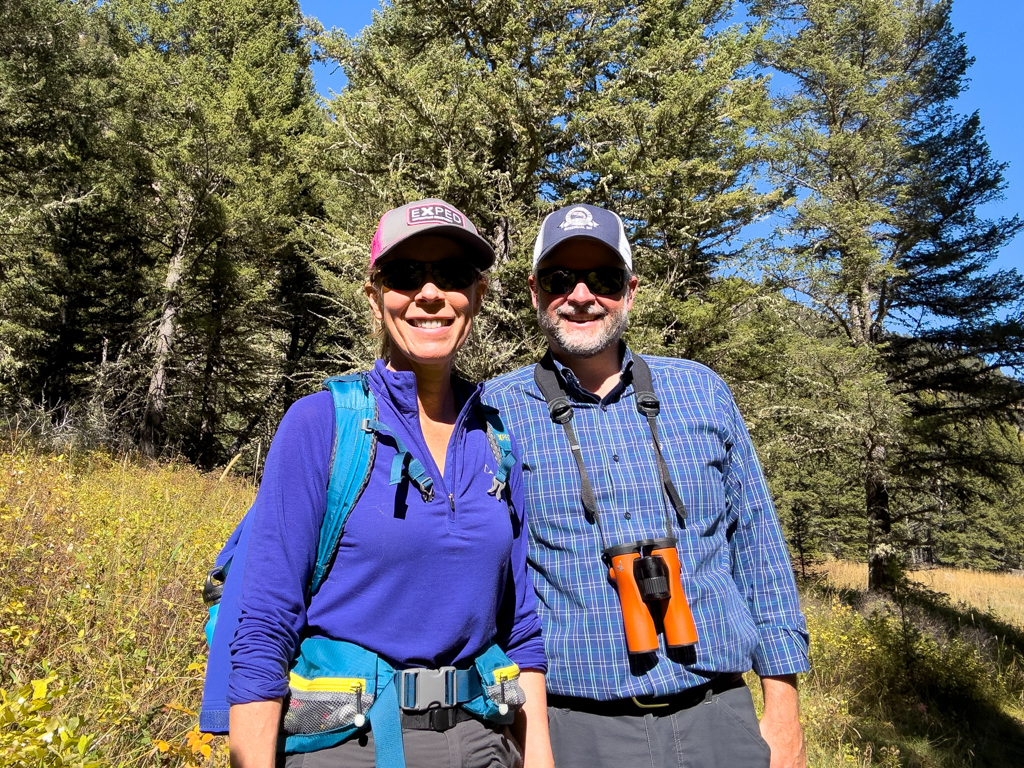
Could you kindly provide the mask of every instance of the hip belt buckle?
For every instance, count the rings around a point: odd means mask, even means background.
[[[455,666],[446,666],[435,670],[425,669],[408,669],[400,671],[400,702],[403,710],[417,712],[440,708],[454,708],[458,703],[457,678]]]

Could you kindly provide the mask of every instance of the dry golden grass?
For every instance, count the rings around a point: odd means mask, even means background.
[[[849,561],[831,560],[822,563],[818,566],[818,570],[825,573],[833,586],[843,589],[866,590],[867,586],[868,570],[866,564]]]
[[[0,604],[0,661],[5,679],[0,688],[23,684],[52,672],[70,687],[57,712],[81,717],[103,759],[113,765],[186,765],[204,762],[211,746],[196,743],[195,724],[205,664],[204,608],[199,594],[205,572],[227,535],[252,501],[254,490],[248,482],[202,474],[187,465],[137,463],[96,452],[72,457],[50,455],[22,445],[0,448]]]
[[[1008,574],[947,569],[935,569],[911,573],[911,578],[934,591],[946,594],[953,603],[961,603],[986,612],[1018,627],[1024,629],[1024,577]]]
[[[959,604],[988,613],[1004,621],[1024,629],[1024,577],[1012,574],[983,572],[960,569],[937,568],[910,572],[909,578],[931,590],[947,595],[953,604]],[[867,589],[867,564],[847,561],[827,561],[821,565],[830,582],[837,587],[861,591]]]
[[[0,667],[6,679],[0,689],[40,678],[56,678],[68,687],[65,693],[52,692],[57,714],[74,721],[75,735],[87,734],[88,754],[105,766],[177,768],[226,768],[225,739],[206,743],[194,728],[205,659],[204,610],[198,593],[206,567],[255,494],[250,483],[200,474],[187,465],[139,463],[98,453],[59,457],[21,445],[0,444]],[[1006,642],[993,653],[972,647],[970,632],[959,638],[936,637],[876,601],[869,614],[845,604],[836,594],[816,595],[812,590],[803,596],[811,635],[812,671],[804,677],[801,694],[811,766],[820,768],[1019,768],[1024,741],[1024,658]],[[951,584],[924,581],[930,588],[1020,624],[1018,577],[954,572]],[[12,738],[37,742],[56,730],[48,711],[34,718],[18,711],[16,729],[0,727],[0,765],[14,764]],[[832,562],[824,566],[836,586],[865,590],[867,571],[863,564]],[[31,763],[41,767],[86,768],[70,741],[71,762]],[[965,722],[965,713],[983,711],[978,720]],[[936,579],[946,574],[929,571],[918,576]],[[966,702],[965,708],[950,710],[951,703]]]

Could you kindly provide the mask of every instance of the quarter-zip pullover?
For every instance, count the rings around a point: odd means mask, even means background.
[[[495,640],[521,668],[544,670],[546,666],[534,591],[527,575],[522,472],[517,463],[510,477],[509,504],[488,494],[497,465],[477,410],[481,388],[452,379],[460,410],[446,454],[446,474],[441,476],[420,429],[415,374],[391,371],[380,360],[368,374],[379,417],[424,466],[434,482],[434,498],[427,502],[407,480],[390,486],[390,467],[398,448],[391,436],[380,435],[369,482],[347,521],[334,564],[319,592],[308,602],[304,593],[315,565],[319,530],[324,516],[334,434],[333,402],[328,391],[297,400],[283,419],[271,447],[258,496],[240,602],[242,617],[232,645],[232,667],[227,700],[233,704],[277,698],[287,693],[287,673],[302,637],[323,636],[355,643],[378,653],[396,667],[467,666],[474,656]]]

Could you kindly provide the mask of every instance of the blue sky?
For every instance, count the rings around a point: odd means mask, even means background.
[[[1005,199],[982,210],[982,214],[989,217],[1010,216],[1024,212],[1024,139],[1021,134],[1024,123],[1024,44],[1018,39],[1024,30],[1024,0],[954,0],[953,23],[956,31],[966,33],[967,50],[977,59],[969,74],[971,87],[959,98],[958,107],[963,114],[978,110],[994,159],[1011,164],[1006,172],[1008,187]],[[338,27],[350,34],[356,34],[371,21],[373,10],[379,7],[377,0],[300,0],[303,12],[316,17],[327,27]],[[1024,273],[1024,234],[1003,250],[997,263],[999,268],[1015,268]],[[319,65],[314,71],[318,91],[326,96],[330,90],[340,90],[345,81],[339,74]]]

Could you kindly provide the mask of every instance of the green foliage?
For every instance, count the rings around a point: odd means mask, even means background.
[[[60,683],[54,673],[9,692],[0,690],[0,760],[5,765],[16,767],[61,768],[98,768],[103,764],[93,748],[94,736],[81,733],[81,722],[79,717],[64,718],[50,714],[55,704],[67,693],[68,687]]]
[[[13,245],[0,259],[0,397],[10,406],[32,403],[71,416],[103,442],[137,442],[146,452],[181,451],[203,466],[214,465],[264,433],[294,395],[300,359],[317,356],[323,313],[300,233],[300,219],[317,211],[317,195],[302,163],[303,138],[320,128],[298,7],[292,0],[226,3],[180,2],[158,5],[123,0],[92,7],[84,3],[43,3],[24,13],[24,27],[7,42],[15,63],[0,72],[0,90],[11,104],[12,158],[0,170],[8,191],[0,206],[11,214]],[[39,83],[51,83],[55,91],[38,93]]]
[[[1018,650],[1000,655],[988,651],[993,638],[962,633],[957,623],[965,614],[949,608],[941,621],[923,595],[914,603],[907,596],[869,603],[856,610],[849,605],[863,600],[863,593],[836,594],[832,589],[816,590],[818,597],[805,601],[811,638],[812,672],[804,679],[802,710],[806,719],[810,764],[817,766],[846,765],[939,768],[1015,765],[1024,737],[1019,718],[1024,686],[1024,658]]]
[[[252,485],[197,472],[186,465],[161,465],[98,453],[53,455],[34,450],[21,435],[0,453],[0,535],[9,544],[0,564],[0,661],[6,673],[21,682],[0,697],[0,763],[18,765],[226,766],[223,740],[206,737],[194,728],[204,666],[203,609],[198,596],[206,566],[254,495]],[[954,604],[926,590],[902,588],[895,599],[877,599],[861,593],[805,584],[803,600],[811,633],[812,670],[801,682],[802,709],[812,766],[953,768],[1014,766],[1024,735],[1024,631],[988,616],[979,608]],[[14,757],[27,749],[29,760]]]
[[[204,753],[220,748],[191,735],[200,701],[206,646],[203,630],[205,615],[199,594],[207,568],[255,494],[251,484],[202,475],[188,466],[144,466],[104,454],[48,455],[17,444],[11,449],[0,449],[0,535],[6,543],[0,566],[0,659],[5,674],[20,682],[55,674],[76,684],[68,686],[53,712],[82,719],[112,765],[147,765],[158,751],[174,758],[180,766],[202,761]]]
[[[944,459],[945,437],[996,422],[1015,423],[1006,408],[1024,399],[1024,387],[1001,372],[1003,366],[1016,371],[1024,359],[1024,279],[1014,271],[987,272],[999,249],[1024,226],[1018,219],[987,221],[977,216],[977,207],[998,197],[1004,187],[1003,166],[991,159],[976,116],[962,118],[951,111],[970,63],[962,37],[951,30],[949,2],[886,0],[766,0],[753,4],[754,15],[773,27],[760,52],[763,63],[790,78],[792,92],[780,91],[763,139],[775,183],[795,184],[801,194],[763,255],[779,283],[801,297],[855,346],[871,347],[869,366],[886,381],[874,422],[864,435],[860,472],[872,565],[872,586],[887,586],[914,520],[934,507],[936,474],[967,497],[987,478],[999,481],[1001,458],[980,440],[966,439]]]
[[[346,356],[363,362],[373,350],[359,343],[363,312],[350,304],[366,269],[366,245],[382,210],[426,195],[444,197],[464,210],[497,245],[498,262],[480,333],[489,343],[488,354],[464,359],[469,374],[484,377],[537,357],[538,344],[524,278],[529,269],[531,244],[541,219],[555,201],[590,201],[614,205],[630,223],[641,275],[665,298],[661,315],[672,315],[675,305],[708,288],[712,269],[727,252],[726,239],[779,199],[778,193],[758,194],[751,179],[755,159],[745,133],[766,105],[763,81],[747,73],[758,34],[736,28],[716,29],[729,15],[730,2],[543,2],[433,3],[405,0],[386,4],[358,38],[334,30],[316,39],[325,57],[338,62],[349,80],[345,90],[328,104],[333,120],[323,140],[322,169],[331,184],[323,230],[321,273],[339,308],[339,326],[356,324]],[[655,345],[680,350],[689,339],[678,322],[661,323],[652,314],[644,330],[665,329]]]
[[[987,221],[976,212],[1004,189],[1003,166],[990,157],[978,117],[951,111],[970,62],[962,39],[949,25],[949,2],[886,0],[762,0],[741,23],[730,0],[459,0],[447,3],[401,0],[384,4],[364,32],[353,37],[301,17],[296,0],[109,0],[0,0],[0,196],[0,408],[75,434],[75,442],[183,456],[204,469],[238,458],[239,470],[254,471],[284,409],[329,374],[367,366],[378,353],[363,294],[368,245],[378,218],[387,207],[433,194],[463,208],[497,247],[486,307],[457,365],[478,380],[534,360],[542,347],[526,285],[533,239],[543,215],[562,202],[588,201],[612,205],[627,220],[641,283],[627,339],[640,352],[690,357],[712,366],[732,384],[758,444],[801,569],[823,555],[870,556],[897,571],[903,562],[955,563],[995,569],[1021,565],[1019,404],[1024,392],[1013,372],[1021,361],[1020,275],[988,269],[999,248],[1022,227],[1017,219]],[[318,103],[308,69],[314,56],[340,66],[348,81],[340,94]],[[737,252],[736,236],[746,224],[775,210],[785,222],[773,238]]]

